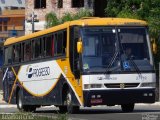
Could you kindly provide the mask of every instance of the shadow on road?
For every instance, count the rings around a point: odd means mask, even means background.
[[[106,109],[108,108],[104,109],[93,109],[89,108],[91,109],[79,109],[81,110],[77,113],[75,114],[99,114],[114,113],[125,113],[120,110],[122,109]],[[150,112],[148,113],[160,112],[160,110],[152,110],[140,109],[136,109],[131,113],[147,113]],[[53,113],[58,114],[59,112],[59,110],[38,110],[34,112],[37,113]]]

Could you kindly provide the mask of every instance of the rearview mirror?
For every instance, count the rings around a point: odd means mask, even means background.
[[[77,51],[78,53],[82,53],[82,46],[83,48],[82,44],[81,37],[77,43]]]

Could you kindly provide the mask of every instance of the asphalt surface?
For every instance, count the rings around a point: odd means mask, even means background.
[[[66,116],[71,120],[160,120],[160,105],[136,105],[134,111],[130,113],[123,113],[120,106],[109,107],[105,106],[101,106],[89,108],[81,108],[79,112],[80,113],[74,114],[67,114]],[[59,115],[58,112],[59,112],[58,108],[54,107],[44,107],[37,109],[36,112],[32,113],[34,115],[44,116],[48,116],[54,118],[58,116]],[[18,111],[16,108],[16,106],[6,107],[1,107],[1,104],[0,107],[0,112],[1,114],[8,113],[17,113]]]

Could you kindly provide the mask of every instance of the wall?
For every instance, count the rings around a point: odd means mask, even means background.
[[[58,18],[62,17],[66,12],[73,13],[73,14],[77,12],[77,10],[78,12],[80,8],[72,8],[71,5],[71,0],[63,0],[63,8],[57,8],[57,1],[59,0],[46,0],[46,8],[44,9],[34,9],[34,0],[26,0],[26,10],[25,8],[26,12],[25,13],[26,19],[30,19],[29,16],[33,11],[37,16],[37,17],[39,20],[39,22],[35,23],[35,29],[36,31],[45,29],[45,15],[50,12],[54,12],[56,13]],[[25,22],[25,32],[26,34],[30,34],[32,29],[32,27],[31,23],[29,23]],[[88,0],[83,0],[86,1]]]

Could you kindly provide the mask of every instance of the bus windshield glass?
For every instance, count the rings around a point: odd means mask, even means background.
[[[82,34],[83,48],[82,59],[83,69],[84,71],[97,72],[102,72],[108,71],[112,72],[127,71],[137,71],[137,69],[142,71],[153,70],[153,66],[150,64],[152,64],[150,60],[151,59],[151,55],[149,55],[149,43],[146,41],[149,41],[147,36],[147,32],[145,27],[111,27],[85,27],[87,28],[82,28],[81,32]]]

